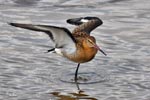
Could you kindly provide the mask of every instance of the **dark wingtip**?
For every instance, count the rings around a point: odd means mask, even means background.
[[[16,23],[8,23],[9,25],[22,28],[29,29],[31,29],[29,24]]]
[[[81,20],[83,18],[81,17],[79,18],[74,18],[66,20],[67,23],[74,25],[79,25],[83,23],[79,20]]]
[[[7,22],[8,25],[13,25],[13,23],[11,23]]]
[[[13,26],[17,26],[16,23],[9,23],[9,22],[6,24]]]

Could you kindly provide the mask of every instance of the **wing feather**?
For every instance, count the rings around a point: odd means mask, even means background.
[[[76,49],[75,42],[76,42],[70,31],[68,29],[61,27],[52,26],[48,25],[35,25],[29,24],[13,23],[8,23],[13,26],[22,28],[31,30],[36,31],[45,32],[52,40],[55,44],[55,48],[62,48],[65,52],[69,52],[71,53],[75,51]]]

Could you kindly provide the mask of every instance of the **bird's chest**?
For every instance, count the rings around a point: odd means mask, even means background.
[[[81,63],[87,62],[93,59],[95,56],[97,52],[98,51],[94,48],[85,48],[87,49],[80,48],[82,49],[77,49],[77,50],[74,54],[66,55],[65,56],[69,59],[74,62]]]

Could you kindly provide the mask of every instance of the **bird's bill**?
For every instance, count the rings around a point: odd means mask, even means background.
[[[95,44],[94,47],[106,56],[108,55],[101,49],[100,48],[100,47]]]

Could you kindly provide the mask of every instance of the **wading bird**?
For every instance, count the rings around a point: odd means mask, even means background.
[[[13,26],[22,28],[31,30],[43,32],[47,34],[55,44],[55,47],[47,51],[48,52],[54,52],[62,56],[67,58],[72,61],[78,63],[75,73],[75,77],[74,79],[76,83],[78,79],[78,71],[80,64],[80,63],[84,63],[89,61],[93,59],[95,56],[98,50],[104,54],[105,55],[107,54],[101,49],[97,46],[95,38],[92,36],[90,36],[91,31],[95,29],[95,28],[103,24],[102,20],[97,17],[81,17],[79,18],[75,18],[69,19],[68,18],[67,23],[74,25],[76,25],[76,27],[71,33],[67,28],[54,26],[46,25],[34,25],[30,24],[14,23],[8,23]]]

